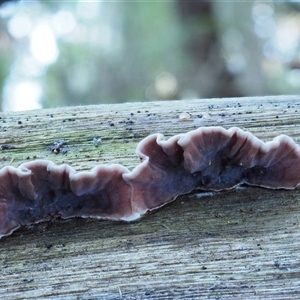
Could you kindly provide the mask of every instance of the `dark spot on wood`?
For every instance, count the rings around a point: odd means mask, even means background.
[[[1,149],[4,150],[16,149],[15,148],[15,147],[10,145],[4,144],[5,145],[1,145]]]
[[[64,140],[55,140],[51,146],[49,147],[50,151],[56,154],[62,153],[63,154],[67,153],[69,150],[68,145],[67,147],[67,142]]]
[[[45,244],[45,246],[47,249],[51,249],[53,246],[50,242],[49,244]]]

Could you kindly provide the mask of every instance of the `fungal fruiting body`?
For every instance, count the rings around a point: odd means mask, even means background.
[[[221,127],[203,127],[196,130],[183,134],[176,135],[167,140],[160,134],[154,134],[147,137],[137,145],[137,155],[141,158],[141,163],[131,171],[124,167],[116,164],[108,166],[102,165],[96,166],[90,171],[76,172],[69,164],[57,165],[51,161],[43,160],[37,160],[22,164],[17,168],[9,166],[0,169],[0,237],[8,235],[21,226],[49,220],[56,216],[63,218],[80,217],[101,218],[130,221],[138,218],[149,210],[156,209],[175,199],[179,195],[190,193],[195,190],[212,191],[218,191],[231,189],[241,184],[274,189],[294,189],[300,182],[300,148],[289,136],[281,135],[270,142],[264,143],[252,134],[235,127],[227,130]]]

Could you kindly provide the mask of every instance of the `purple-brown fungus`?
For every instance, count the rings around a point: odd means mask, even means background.
[[[179,134],[167,140],[160,134],[153,134],[141,141],[137,147],[137,153],[141,160],[140,164],[131,171],[120,165],[101,165],[94,167],[91,171],[77,172],[71,167],[65,164],[57,165],[50,161],[44,160],[37,160],[23,164],[16,168],[9,166],[0,170],[0,237],[8,235],[21,226],[46,221],[58,216],[64,219],[74,217],[87,217],[130,221],[138,218],[149,210],[156,209],[175,199],[177,196],[197,190],[208,191],[218,191],[231,189],[241,184],[256,186],[273,189],[294,189],[300,182],[300,148],[289,136],[281,135],[270,142],[264,143],[253,135],[238,128],[225,129],[221,127],[205,127],[183,134]]]

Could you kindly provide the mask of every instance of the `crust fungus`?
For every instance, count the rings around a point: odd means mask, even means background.
[[[63,218],[80,217],[88,217],[130,221],[138,218],[149,210],[154,210],[173,200],[178,196],[195,190],[212,191],[228,190],[242,184],[273,189],[294,189],[300,182],[300,148],[289,136],[281,135],[270,142],[264,143],[252,134],[235,127],[227,130],[221,127],[203,127],[196,130],[183,134],[176,135],[167,140],[160,134],[154,134],[147,137],[137,145],[137,154],[142,162],[131,171],[124,167],[116,164],[109,166],[100,165],[95,167],[90,171],[76,172],[72,167],[65,164],[59,165],[47,160],[37,160],[23,164],[16,168],[9,166],[0,170],[0,237],[8,235],[21,226],[49,220],[55,216]]]

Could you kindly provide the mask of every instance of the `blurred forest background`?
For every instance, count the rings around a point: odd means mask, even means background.
[[[296,94],[300,93],[300,3],[292,1],[188,1],[184,0],[152,1],[135,0],[131,1],[68,1],[24,0],[22,1],[1,1],[0,12],[0,104],[2,110],[18,110],[86,104],[115,103],[134,101],[142,101],[263,95]]]

